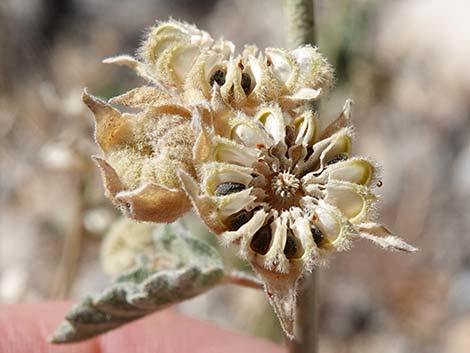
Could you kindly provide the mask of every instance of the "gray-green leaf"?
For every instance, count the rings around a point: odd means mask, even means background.
[[[68,313],[65,319],[57,329],[50,340],[54,343],[66,343],[79,341],[93,337],[161,309],[193,297],[206,291],[221,281],[224,275],[223,262],[218,252],[208,244],[198,238],[185,234],[175,234],[168,225],[162,234],[155,234],[154,238],[155,246],[155,255],[151,257],[142,257],[136,267],[124,273],[117,278],[99,295],[85,298]]]

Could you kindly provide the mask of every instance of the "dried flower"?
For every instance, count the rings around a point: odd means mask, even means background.
[[[185,172],[179,172],[184,186],[197,211],[208,227],[222,238],[223,242],[239,244],[241,253],[264,279],[273,304],[287,333],[292,334],[294,314],[296,280],[314,266],[324,264],[328,252],[348,250],[353,239],[365,238],[391,249],[411,251],[415,249],[389,233],[382,225],[374,223],[376,217],[374,187],[378,179],[378,168],[371,160],[351,156],[352,130],[350,119],[351,101],[347,101],[340,116],[329,126],[321,130],[317,115],[307,107],[294,111],[283,111],[278,105],[261,106],[255,115],[251,117],[239,112],[228,121],[229,128],[224,136],[217,135],[202,127],[196,143],[194,159],[199,171],[199,180],[195,180]]]
[[[324,58],[313,48],[307,46],[290,52],[278,49],[267,49],[264,55],[255,56],[257,48],[247,46],[241,56],[234,57],[234,46],[231,42],[223,40],[214,41],[207,33],[185,23],[170,20],[152,28],[139,51],[142,62],[128,56],[111,57],[104,62],[130,66],[141,76],[150,81],[148,86],[139,87],[112,99],[106,103],[84,92],[83,100],[96,116],[96,140],[106,157],[94,157],[102,172],[108,197],[131,217],[138,220],[161,222],[172,222],[190,209],[190,204],[180,186],[175,172],[180,169],[194,176],[196,172],[192,160],[192,148],[194,137],[191,121],[201,118],[206,124],[217,120],[219,126],[234,114],[236,109],[255,111],[260,104],[276,100],[282,106],[290,109],[298,105],[318,98],[321,92],[332,83],[332,70]],[[142,110],[136,114],[121,113],[110,105],[117,104]],[[197,110],[202,116],[193,116]]]
[[[214,93],[214,86],[220,87],[221,98],[225,104],[238,109],[255,109],[261,103],[276,101],[281,105],[292,106],[316,99],[331,86],[333,79],[333,70],[326,60],[314,47],[306,46],[291,51],[280,49],[267,49],[261,54],[255,46],[247,46],[240,56],[234,54],[235,45],[231,42],[221,39],[214,41],[209,34],[185,23],[170,21],[161,23],[149,31],[147,37],[139,51],[140,61],[125,55],[107,59],[104,63],[109,63],[129,66],[139,75],[158,86],[184,103],[191,106],[204,104],[210,102]]]
[[[368,158],[352,157],[351,101],[347,101],[340,116],[325,128],[311,105],[332,85],[333,75],[331,67],[315,48],[307,46],[290,51],[270,48],[259,54],[257,47],[247,46],[240,55],[234,55],[234,44],[224,40],[214,41],[207,33],[185,23],[170,21],[151,29],[139,52],[141,62],[129,56],[112,57],[105,62],[127,65],[149,81],[149,85],[137,88],[105,103],[85,93],[84,100],[96,116],[96,139],[106,158],[95,158],[102,171],[108,196],[130,216],[136,219],[160,222],[172,222],[193,206],[207,226],[227,244],[234,243],[240,245],[240,252],[264,280],[268,295],[287,334],[292,336],[297,283],[304,273],[325,262],[328,252],[348,250],[353,240],[362,238],[370,240],[385,248],[409,251],[417,250],[392,234],[376,221],[374,185],[380,183],[377,165]],[[115,103],[142,110],[135,114],[122,114],[110,105]]]

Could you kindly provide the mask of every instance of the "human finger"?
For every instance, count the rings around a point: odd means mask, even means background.
[[[171,310],[162,311],[91,340],[76,344],[54,345],[48,343],[47,339],[62,319],[65,313],[70,307],[70,303],[41,303],[37,304],[21,304],[0,306],[0,353],[107,353],[147,353],[151,352],[160,353],[225,353],[254,352],[279,353],[284,352],[281,348],[267,341],[227,331],[197,320],[186,317]]]

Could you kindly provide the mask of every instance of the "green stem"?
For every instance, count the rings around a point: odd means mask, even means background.
[[[308,274],[300,281],[298,289],[298,295],[296,309],[296,334],[297,340],[293,345],[290,352],[295,353],[318,353],[318,345],[317,294],[317,273],[314,269],[312,273]]]
[[[296,340],[288,343],[288,349],[290,353],[318,353],[318,347],[317,306],[316,290],[317,282],[317,274],[314,270],[311,274],[307,274],[298,282],[298,293],[296,311],[296,323],[295,330]],[[315,5],[314,0],[283,0],[284,12],[287,20],[288,44],[290,48],[295,48],[307,44],[316,45],[315,20]]]
[[[248,274],[241,271],[232,271],[225,274],[222,283],[225,284],[232,284],[260,290],[264,289],[263,283],[253,276]]]
[[[314,12],[314,0],[283,0],[284,11],[287,21],[287,34],[288,44],[291,49],[307,44],[315,45],[316,43]]]

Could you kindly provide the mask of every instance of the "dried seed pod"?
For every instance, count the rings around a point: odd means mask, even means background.
[[[323,56],[314,47],[306,46],[290,51],[271,48],[260,54],[255,46],[247,46],[239,56],[234,54],[235,48],[232,42],[221,39],[214,41],[208,33],[186,23],[171,20],[160,23],[149,31],[139,51],[140,61],[128,56],[122,56],[108,59],[104,62],[128,66],[150,82],[169,91],[178,93],[182,102],[189,105],[205,104],[214,101],[214,87],[215,82],[220,88],[218,100],[229,109],[233,108],[251,112],[259,104],[275,102],[288,109],[294,108],[316,99],[333,84],[333,71]]]
[[[265,53],[268,58],[270,63],[269,68],[278,81],[283,85],[283,92],[279,97],[281,104],[287,107],[300,104],[317,99],[330,88],[333,82],[333,70],[325,58],[318,52],[316,48],[309,46],[304,46],[291,51],[272,48],[266,49]]]
[[[132,218],[160,222],[172,222],[193,206],[206,225],[226,243],[237,243],[241,253],[265,281],[267,291],[272,293],[270,299],[288,335],[292,335],[297,279],[316,265],[324,264],[328,252],[350,249],[351,241],[359,238],[368,239],[385,248],[412,251],[416,250],[373,221],[376,217],[373,187],[377,182],[378,166],[368,159],[352,157],[351,101],[347,101],[339,117],[329,125],[321,129],[317,114],[311,110],[311,102],[320,98],[333,83],[333,69],[315,47],[306,46],[292,50],[269,48],[260,54],[255,46],[246,47],[240,55],[235,55],[233,43],[223,40],[214,41],[207,33],[185,23],[171,21],[161,23],[151,29],[139,52],[141,61],[124,55],[106,62],[126,65],[150,82],[148,86],[137,88],[109,101],[142,110],[136,114],[122,114],[110,105],[84,93],[84,100],[96,116],[96,139],[106,158],[95,158],[102,171],[107,195]]]
[[[251,118],[238,112],[228,122],[228,132],[222,137],[215,134],[201,132],[199,150],[204,151],[204,158],[196,158],[199,172],[198,183],[186,174],[180,174],[184,187],[201,217],[213,232],[221,235],[225,242],[235,241],[241,245],[241,251],[257,270],[278,273],[300,273],[316,264],[324,263],[326,254],[330,251],[347,249],[360,231],[354,226],[374,218],[376,198],[371,190],[377,169],[375,164],[364,158],[351,158],[352,130],[349,122],[350,102],[346,102],[341,118],[346,122],[337,122],[320,132],[316,115],[307,110],[285,113],[280,106],[272,105],[260,106]],[[214,199],[213,195],[222,197]]]
[[[147,68],[147,70],[153,78],[160,83],[168,87],[173,87],[182,89],[189,74],[200,55],[207,51],[213,51],[214,55],[221,54],[224,58],[231,53],[231,43],[218,43],[215,45],[214,41],[207,32],[202,31],[193,26],[186,23],[175,21],[170,21],[161,23],[150,30],[145,41],[139,51],[141,57]]]
[[[168,92],[174,99],[177,92],[178,99],[188,105],[196,105],[200,103],[207,103],[211,98],[211,87],[216,81],[221,87],[224,83],[226,70],[222,69],[229,58],[233,55],[234,47],[233,43],[220,39],[215,42],[207,32],[199,30],[195,26],[182,22],[172,20],[159,23],[155,27],[151,28],[138,51],[139,60],[126,56],[122,56],[106,59],[105,63],[124,65],[129,67],[161,90]]]

